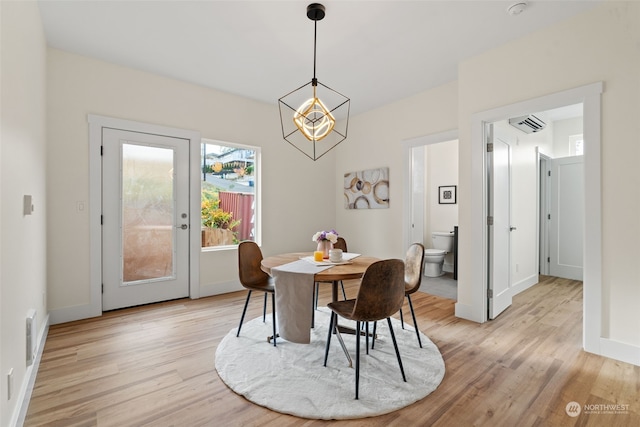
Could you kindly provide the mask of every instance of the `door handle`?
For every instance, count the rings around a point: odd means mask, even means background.
[[[188,224],[183,224],[179,227],[184,230],[188,229]]]
[[[516,230],[516,227],[512,226],[510,227],[510,231],[512,231]]]

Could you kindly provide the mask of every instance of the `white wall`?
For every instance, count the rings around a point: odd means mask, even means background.
[[[46,222],[47,214],[45,173],[47,152],[45,118],[46,46],[38,8],[36,2],[11,2],[1,1],[0,5],[1,23],[1,79],[0,188],[1,199],[0,218],[0,426],[10,426],[16,423],[33,369],[26,366],[25,322],[28,310],[37,310],[38,330],[40,336],[46,326],[46,308],[44,300],[46,291]],[[32,195],[35,210],[31,216],[23,215],[23,195]],[[13,368],[14,388],[10,401],[7,395],[7,373]]]
[[[435,134],[456,129],[457,125],[457,82],[452,82],[376,110],[352,118],[349,125],[349,138],[338,147],[335,161],[337,176],[336,187],[340,188],[342,175],[347,172],[380,167],[389,167],[390,179],[390,205],[388,209],[359,210],[346,210],[341,203],[341,194],[335,195],[338,201],[336,214],[338,230],[348,237],[350,251],[363,252],[382,258],[404,258],[406,250],[403,246],[403,173],[402,142],[425,135]]]
[[[640,270],[637,265],[640,249],[637,244],[640,239],[640,194],[637,190],[640,174],[637,166],[640,150],[637,140],[640,111],[640,56],[637,49],[640,38],[640,4],[633,2],[606,2],[601,6],[574,18],[461,63],[459,67],[460,118],[460,182],[462,197],[460,207],[460,226],[464,229],[472,226],[470,203],[472,145],[470,118],[476,113],[599,81],[604,81],[604,92],[602,96],[602,294],[602,336],[629,349],[631,353],[640,354],[640,312],[636,309],[640,297]],[[469,303],[478,284],[468,266],[474,256],[470,241],[463,238],[460,242],[459,302]],[[625,200],[624,210],[620,208],[619,200]]]
[[[89,241],[88,206],[84,211],[76,212],[76,202],[89,199],[88,140],[87,114],[95,114],[172,127],[199,131],[203,138],[232,142],[262,147],[263,251],[265,255],[292,251],[313,250],[312,234],[317,230],[335,227],[335,195],[340,187],[333,187],[338,175],[334,166],[335,153],[331,152],[316,162],[309,160],[283,140],[276,101],[271,106],[206,88],[52,49],[48,49],[48,168],[49,212],[48,219],[49,289],[52,324],[90,304],[89,283]],[[241,289],[237,276],[237,251],[231,250],[201,253],[200,296]]]
[[[439,186],[448,186],[452,185],[457,186],[458,182],[458,140],[435,144],[431,144],[426,147],[427,157],[427,180],[428,198],[429,202],[427,219],[428,221],[426,247],[431,248],[431,233],[435,231],[442,232],[446,232],[453,231],[454,226],[458,225],[458,204],[439,204]]]
[[[426,234],[424,242],[426,248],[433,248],[431,237],[432,232],[448,232],[454,230],[454,226],[458,225],[458,204],[439,204],[439,186],[456,186],[457,191],[458,179],[458,140],[426,145],[427,166],[426,170],[427,180],[427,227],[425,227]],[[443,269],[448,272],[453,272],[453,252],[449,252],[445,257]]]

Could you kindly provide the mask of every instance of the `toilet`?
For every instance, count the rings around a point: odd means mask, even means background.
[[[424,275],[427,277],[438,277],[444,274],[443,269],[444,259],[446,254],[452,251],[453,247],[454,234],[451,232],[432,232],[432,249],[426,249],[425,252]]]

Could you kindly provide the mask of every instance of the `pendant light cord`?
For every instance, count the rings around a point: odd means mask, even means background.
[[[316,73],[316,56],[317,36],[317,20],[318,19],[314,20],[314,50],[313,71],[313,79],[312,81],[314,86],[318,85],[317,84]]]

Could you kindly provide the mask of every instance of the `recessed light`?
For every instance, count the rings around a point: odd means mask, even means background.
[[[523,12],[526,8],[528,3],[524,2],[518,2],[508,7],[507,12],[508,13],[513,16],[518,15]]]

